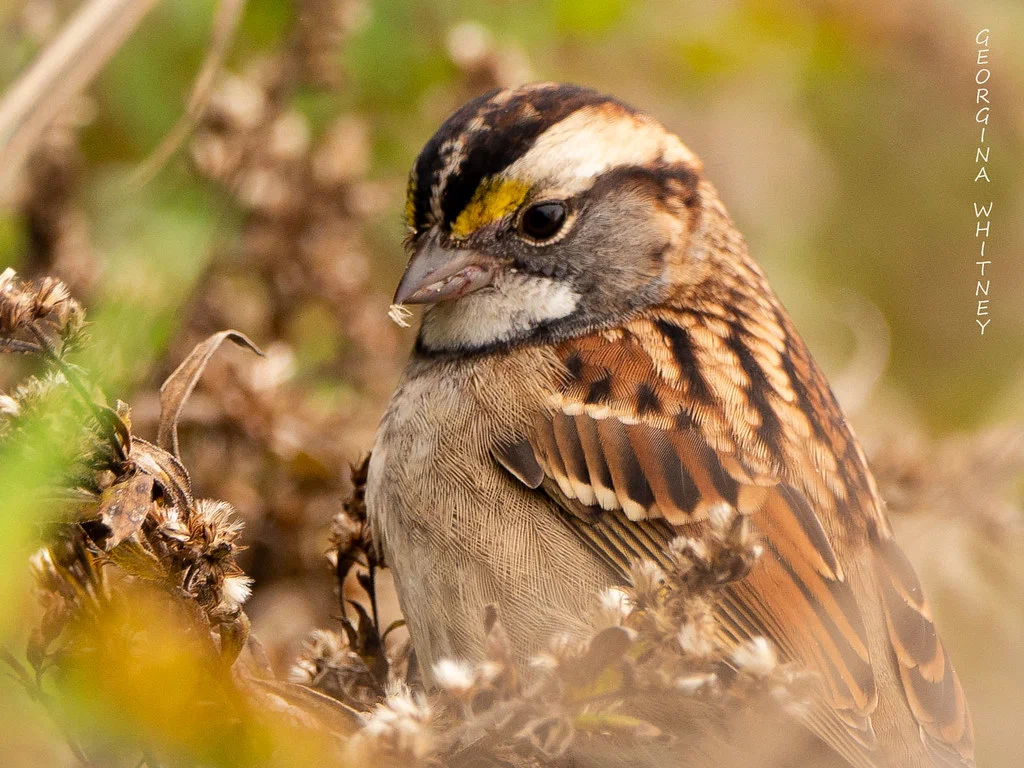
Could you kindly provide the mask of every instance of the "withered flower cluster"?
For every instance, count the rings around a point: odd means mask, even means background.
[[[249,596],[251,582],[236,562],[241,526],[228,503],[194,498],[189,475],[177,457],[177,420],[184,402],[211,356],[225,339],[251,347],[243,335],[225,331],[200,344],[163,385],[159,436],[155,445],[132,433],[130,408],[124,403],[108,406],[86,374],[66,357],[80,340],[85,321],[81,307],[69,297],[62,284],[47,277],[36,285],[20,282],[10,269],[0,278],[0,350],[36,354],[44,369],[1,399],[0,444],[7,457],[21,457],[53,472],[43,487],[23,489],[38,494],[39,509],[45,509],[42,546],[30,560],[43,612],[24,653],[32,673],[7,651],[3,658],[38,701],[50,702],[55,718],[63,725],[59,698],[43,691],[48,672],[73,689],[81,685],[102,700],[104,693],[127,703],[158,680],[161,655],[156,649],[166,642],[186,676],[180,681],[187,691],[190,679],[197,697],[225,718],[237,721],[244,699],[228,696],[231,667],[248,644],[249,622],[241,607]],[[68,733],[68,743],[84,764],[90,750],[76,734]]]
[[[81,340],[84,327],[84,313],[78,302],[72,299],[63,283],[52,277],[44,277],[37,285],[20,283],[13,268],[7,268],[0,275],[0,352],[42,353],[52,345],[58,345],[53,354],[62,356]]]
[[[90,458],[78,467],[80,481],[67,501],[75,513],[62,519],[77,531],[61,543],[79,554],[91,552],[101,561],[114,562],[130,575],[161,582],[195,600],[214,624],[236,620],[249,593],[249,580],[234,561],[241,527],[228,503],[193,498],[190,478],[177,456],[177,420],[183,404],[213,352],[226,339],[252,347],[243,335],[225,331],[199,346],[165,383],[161,394],[162,412],[157,446],[132,434],[130,409],[124,402],[108,407],[80,369],[66,358],[83,337],[85,314],[59,281],[46,277],[36,285],[20,282],[10,268],[0,275],[0,350],[37,354],[48,367],[42,378],[32,377],[3,399],[5,417],[0,423],[0,435],[8,440],[24,436],[30,411],[42,410],[41,394],[75,387],[64,395],[78,398],[88,419],[82,430],[82,439],[94,443],[83,453]],[[81,572],[61,566],[68,559],[43,549],[35,559],[35,570],[43,582],[54,585],[57,580],[73,578],[97,587],[85,592],[102,594],[102,578],[84,564]]]
[[[713,608],[721,587],[745,576],[762,549],[748,519],[721,511],[713,517],[708,538],[679,538],[672,543],[668,571],[649,561],[635,563],[629,583],[596,596],[590,636],[556,636],[523,674],[518,670],[496,607],[489,607],[483,617],[486,657],[482,662],[446,659],[427,672],[434,685],[428,694],[408,643],[390,643],[365,610],[354,620],[345,619],[344,632],[314,631],[292,671],[291,680],[313,687],[362,712],[362,726],[347,743],[346,753],[353,765],[432,766],[616,764],[634,754],[647,756],[661,765],[749,765],[753,755],[769,766],[815,754],[816,745],[797,724],[815,690],[816,677],[778,661],[774,647],[762,637],[734,649],[723,642]],[[367,534],[361,498],[366,462],[355,469],[355,491],[345,511],[336,516],[330,560],[343,583],[349,568],[360,570],[360,582],[373,603],[373,580],[368,574],[380,567]]]
[[[65,483],[76,483],[96,459],[95,453],[108,454],[94,438],[106,418],[105,413],[70,395],[75,392],[87,399],[92,396],[75,367],[65,361],[66,356],[77,350],[86,338],[85,313],[78,302],[71,298],[65,285],[52,277],[44,277],[36,283],[19,281],[13,269],[9,268],[0,273],[0,352],[41,357],[48,364],[35,375],[25,377],[8,393],[0,392],[0,439],[19,439],[26,455],[51,458]]]

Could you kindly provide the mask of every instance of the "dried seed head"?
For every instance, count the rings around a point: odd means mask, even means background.
[[[452,27],[447,36],[447,45],[448,53],[454,63],[459,67],[466,70],[473,70],[485,65],[489,57],[493,55],[494,43],[493,36],[484,26],[475,22],[464,22]]]
[[[638,607],[646,608],[653,607],[658,601],[661,593],[667,582],[667,578],[663,569],[651,560],[634,561],[630,568],[629,579],[632,589],[632,598]]]
[[[52,277],[43,277],[37,288],[32,282],[18,283],[15,271],[8,267],[0,275],[0,338],[5,337],[12,340],[18,336],[34,344],[39,344],[36,335],[26,333],[30,324],[42,321],[43,327],[35,329],[53,337],[50,343],[56,343],[57,339],[70,340],[80,333],[84,324],[84,313],[79,304],[72,299],[64,283]]]
[[[335,188],[351,183],[363,177],[369,169],[371,154],[369,125],[362,119],[347,117],[337,121],[329,128],[320,144],[314,152],[312,158],[312,172],[314,181],[322,187]]]
[[[710,506],[707,511],[708,521],[713,531],[717,534],[724,534],[730,527],[734,519],[738,513],[733,506],[723,501]]]
[[[222,613],[231,614],[236,613],[252,594],[253,579],[242,573],[238,573],[225,576],[221,591],[221,601],[217,610]]]
[[[270,125],[268,140],[266,148],[273,159],[279,162],[295,162],[304,156],[309,149],[310,139],[310,130],[308,122],[304,116],[294,111],[288,111],[279,117]]]
[[[304,642],[302,650],[288,673],[288,677],[292,682],[315,687],[324,670],[338,667],[344,665],[348,648],[346,639],[340,634],[326,630],[313,630]]]
[[[530,666],[537,670],[550,671],[556,670],[564,663],[580,655],[586,645],[583,641],[565,632],[554,636],[550,639],[547,650],[537,654],[530,661]]]
[[[21,411],[19,404],[15,399],[5,394],[0,393],[0,417],[15,417],[19,415]]]
[[[302,650],[289,672],[290,680],[313,688],[358,710],[368,712],[379,703],[383,692],[380,684],[363,658],[350,646],[348,637],[343,634],[325,630],[316,630],[307,637]]]
[[[620,587],[609,587],[600,593],[598,597],[598,604],[593,621],[595,628],[600,629],[612,626],[621,626],[633,611],[633,603],[629,594]]]
[[[433,668],[434,679],[438,686],[460,699],[471,692],[476,683],[476,673],[470,664],[464,661],[448,659],[442,659]]]
[[[35,313],[39,316],[61,309],[62,306],[67,304],[70,294],[65,285],[57,279],[48,276],[43,278],[35,298]]]
[[[363,535],[363,522],[344,512],[335,515],[331,523],[330,538],[335,556],[345,556],[354,548],[359,546]]]
[[[267,105],[266,94],[253,80],[236,76],[230,76],[224,80],[212,95],[208,109],[213,114],[221,118],[233,128],[239,130],[250,130],[259,125],[263,118]]]
[[[778,665],[778,658],[774,646],[766,638],[758,636],[739,646],[733,652],[731,658],[733,663],[740,672],[748,674],[756,678],[763,678],[773,673]]]
[[[692,619],[682,624],[677,635],[677,640],[683,652],[700,660],[706,659],[714,655],[720,648],[715,636],[717,625],[710,613],[702,613]]]
[[[680,677],[675,681],[675,685],[678,690],[686,695],[694,695],[717,694],[720,689],[718,674],[713,673],[701,673]]]
[[[368,760],[383,761],[388,765],[410,765],[426,759],[434,750],[436,741],[433,729],[433,713],[429,704],[423,696],[412,693],[405,684],[393,684],[384,701],[365,717],[363,727],[348,743],[348,753],[354,764],[368,764]]]
[[[220,500],[202,499],[197,501],[188,521],[189,534],[203,555],[216,557],[232,554],[235,550],[235,543],[244,527],[232,505]]]

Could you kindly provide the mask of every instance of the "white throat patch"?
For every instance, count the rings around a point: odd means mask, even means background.
[[[576,309],[580,296],[566,283],[541,276],[507,273],[491,286],[453,301],[440,303],[429,308],[424,314],[421,335],[422,341],[429,350],[475,349],[506,342],[522,337],[541,324],[566,317]]]

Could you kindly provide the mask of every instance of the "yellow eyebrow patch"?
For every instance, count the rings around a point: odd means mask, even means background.
[[[410,229],[415,227],[416,217],[416,206],[415,201],[416,183],[414,178],[410,178],[407,186],[406,199],[404,211],[405,222]]]
[[[486,225],[498,220],[516,210],[525,200],[530,189],[529,185],[519,181],[494,177],[482,183],[477,189],[472,199],[460,213],[452,225],[451,232],[455,238],[464,238]]]

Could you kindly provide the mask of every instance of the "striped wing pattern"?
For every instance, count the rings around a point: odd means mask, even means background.
[[[873,538],[873,549],[888,630],[898,663],[900,676],[910,708],[918,720],[923,738],[933,749],[937,763],[958,767],[973,759],[973,727],[961,684],[935,628],[918,579],[905,555],[891,538],[877,534]]]
[[[565,509],[571,526],[613,570],[624,576],[632,560],[644,558],[665,564],[667,545],[676,535],[698,533],[713,506],[725,504],[751,516],[765,539],[765,552],[747,578],[728,586],[719,608],[723,637],[734,644],[762,634],[775,642],[784,658],[800,660],[822,674],[823,702],[808,719],[817,734],[856,766],[872,766],[876,739],[871,719],[878,699],[864,620],[833,544],[839,528],[845,540],[872,550],[892,643],[910,708],[920,723],[922,737],[956,765],[973,765],[971,723],[958,680],[937,637],[912,568],[888,534],[864,458],[828,388],[780,309],[757,324],[717,306],[700,313],[666,308],[617,330],[564,342],[559,351],[567,372],[548,408],[538,415],[532,435],[494,448],[497,460],[527,485],[549,494]]]

